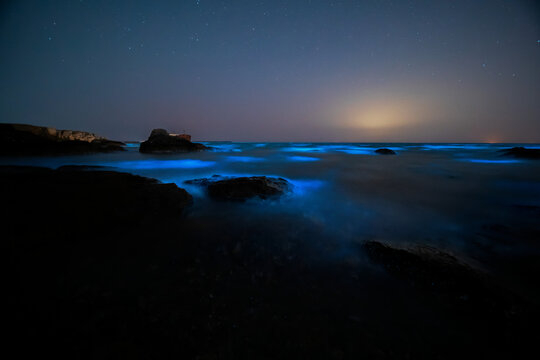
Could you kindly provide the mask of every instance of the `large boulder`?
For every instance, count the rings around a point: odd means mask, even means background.
[[[505,156],[512,156],[516,158],[531,159],[540,159],[540,149],[530,149],[523,147],[513,147],[513,148],[501,150]]]
[[[76,228],[81,225],[80,231],[89,231],[82,224],[108,224],[102,228],[114,227],[123,222],[138,223],[153,223],[164,217],[179,217],[192,202],[192,197],[187,191],[172,184],[163,184],[157,180],[120,172],[110,171],[105,167],[93,166],[68,166],[61,166],[56,170],[40,167],[12,166],[0,166],[0,172],[3,198],[8,210],[14,212],[27,212],[29,217],[31,213],[42,214],[40,218],[59,221],[55,226],[63,226],[67,228]]]
[[[202,144],[189,141],[185,136],[178,136],[171,134],[165,129],[154,129],[147,140],[141,143],[139,150],[142,153],[167,153],[186,152],[207,150],[210,149]]]
[[[290,185],[288,181],[282,178],[278,178],[262,176],[242,177],[226,177],[215,175],[210,178],[195,179],[186,181],[185,183],[198,185],[206,187],[208,193],[210,197],[219,200],[244,201],[250,198],[258,197],[264,199],[280,196],[284,194],[290,190]]]
[[[58,130],[54,128],[20,124],[0,124],[0,155],[34,155],[77,154],[107,152],[122,151],[124,150],[122,142],[112,141],[88,132],[68,130]]]

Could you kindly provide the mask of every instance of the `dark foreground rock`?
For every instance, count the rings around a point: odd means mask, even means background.
[[[393,247],[389,245],[374,241],[364,242],[364,249],[371,260],[383,266],[389,274],[422,291],[433,294],[442,303],[461,312],[473,314],[491,327],[503,337],[516,336],[515,328],[520,327],[519,323],[531,313],[537,313],[533,306],[511,292],[496,284],[488,274],[477,270],[452,255],[428,246],[418,246],[406,249]],[[511,341],[518,341],[514,337]]]
[[[280,178],[276,178],[263,176],[241,177],[226,177],[214,175],[210,178],[206,178],[189,180],[184,183],[198,185],[206,187],[210,197],[219,200],[244,201],[250,198],[257,197],[264,199],[280,196],[290,190],[290,185],[287,180]]]
[[[540,149],[530,149],[523,147],[512,147],[514,148],[500,150],[505,156],[511,156],[516,158],[529,159],[540,159]]]
[[[0,155],[7,155],[11,156],[24,155],[58,155],[124,151],[123,142],[112,141],[88,132],[68,130],[58,130],[54,128],[20,124],[0,124]]]
[[[167,130],[161,129],[154,129],[147,140],[141,143],[139,150],[142,153],[168,153],[187,152],[208,150],[209,148],[199,143],[195,143],[188,140],[187,136],[170,134]]]
[[[192,202],[191,194],[173,184],[163,184],[154,179],[112,171],[106,171],[106,167],[92,166],[71,166],[67,165],[54,170],[47,168],[19,166],[0,166],[1,185],[4,189],[4,205],[8,211],[26,211],[31,215],[35,207],[41,211],[48,209],[59,213],[58,225],[53,226],[72,226],[74,222],[90,223],[94,221],[109,223],[121,221],[136,222],[153,221],[153,214],[165,212],[167,217],[179,217]],[[67,221],[70,225],[59,225]],[[81,231],[90,231],[81,227]],[[16,195],[12,194],[11,190],[15,191]]]
[[[469,292],[479,278],[479,274],[466,264],[461,262],[453,256],[431,247],[424,246],[411,249],[405,249],[397,248],[375,241],[365,242],[364,247],[369,257],[374,261],[383,265],[388,272],[411,283],[414,286],[430,289],[445,291],[461,292],[465,294]]]
[[[381,148],[374,151],[378,154],[383,155],[396,155],[395,151],[394,151],[390,149],[385,148]]]

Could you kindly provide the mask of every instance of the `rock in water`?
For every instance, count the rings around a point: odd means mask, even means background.
[[[112,141],[88,132],[68,130],[58,130],[54,128],[20,124],[0,124],[0,155],[44,155],[67,154],[94,153],[103,152],[124,151],[123,142]]]
[[[396,155],[395,151],[392,150],[387,148],[381,148],[374,151],[378,154],[385,155]]]
[[[219,200],[244,201],[250,198],[257,197],[264,199],[283,195],[290,190],[290,185],[288,181],[282,178],[277,178],[261,176],[243,177],[224,177],[215,175],[210,178],[195,179],[186,181],[189,184],[194,184],[206,187],[210,197]]]
[[[505,156],[512,156],[517,158],[530,159],[540,159],[540,149],[528,149],[524,147],[513,147],[513,148],[501,150]]]
[[[170,134],[166,129],[154,129],[147,140],[141,143],[139,150],[142,153],[167,153],[186,152],[207,150],[210,149],[202,144],[189,141],[185,135],[178,135]]]

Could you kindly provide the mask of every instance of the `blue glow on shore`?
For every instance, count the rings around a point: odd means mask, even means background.
[[[304,146],[291,146],[283,148],[282,151],[289,152],[305,152],[320,153],[339,152],[348,154],[359,155],[375,155],[375,151],[381,147],[367,146],[362,146],[343,144],[323,144],[319,145],[311,144],[307,144]],[[395,151],[403,150],[403,147],[385,147]]]
[[[180,168],[184,169],[203,168],[212,166],[217,163],[213,161],[208,161],[189,159],[183,159],[181,160],[154,160],[132,161],[125,161],[102,164],[106,166],[111,166],[122,169],[173,169]]]
[[[342,150],[337,150],[339,151],[347,154],[356,155],[373,155],[375,154],[373,150],[357,149],[340,149]]]
[[[470,162],[474,163],[478,163],[495,164],[501,164],[518,163],[522,161],[518,160],[495,160],[475,159],[466,159],[464,160]]]
[[[251,162],[260,162],[265,160],[266,159],[257,157],[241,156],[229,156],[226,158],[228,161],[237,162],[246,162],[244,163]]]
[[[494,146],[490,144],[444,144],[438,145],[429,144],[425,145],[421,145],[424,150],[469,150],[492,149],[499,148],[499,146]]]
[[[319,161],[320,159],[315,157],[301,156],[288,156],[287,159],[291,161],[302,162],[306,162]]]
[[[320,188],[325,185],[325,181],[313,179],[294,180],[288,179],[287,179],[293,186],[293,194],[296,195],[304,195],[307,193],[311,192]]]
[[[210,146],[213,151],[218,152],[241,152],[242,150],[238,148],[236,144],[221,144],[205,143],[205,145]]]
[[[323,148],[325,147],[319,146],[321,147],[289,147],[282,149],[282,151],[289,152],[324,152],[327,150]]]

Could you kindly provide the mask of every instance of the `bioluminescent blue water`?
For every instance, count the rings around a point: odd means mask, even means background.
[[[464,160],[469,162],[476,163],[495,164],[504,164],[519,163],[520,161],[521,160],[511,159],[466,159]]]
[[[308,180],[310,179],[294,180],[288,179],[288,180],[293,186],[293,192],[297,195],[303,195],[310,192],[315,191],[319,189],[325,185],[325,182],[321,180]]]
[[[105,162],[100,164],[105,166],[118,168],[119,169],[131,169],[135,170],[139,169],[143,170],[162,169],[186,169],[203,168],[212,166],[216,163],[213,161],[207,161],[191,159],[165,160],[156,159],[152,160],[128,161]]]
[[[264,158],[247,156],[228,156],[227,155],[226,160],[236,162],[255,162],[262,161],[266,160]]]
[[[292,144],[295,146],[286,146],[280,149],[285,152],[308,153],[329,153],[340,152],[355,155],[376,155],[375,151],[381,147],[374,147],[373,145],[347,144],[328,144]],[[395,151],[403,150],[403,147],[399,146],[380,146],[383,147],[389,148]]]
[[[288,156],[287,159],[291,161],[300,162],[305,162],[316,161],[320,160],[320,159],[316,157],[302,156]]]
[[[374,150],[362,149],[338,149],[340,150],[335,150],[337,151],[352,155],[373,155],[375,154]]]
[[[301,147],[295,146],[297,147],[286,147],[282,149],[282,151],[291,152],[325,152],[326,149],[323,147],[312,147],[314,146],[308,147]]]
[[[504,156],[501,150],[520,144],[369,144],[343,143],[259,143],[204,142],[214,150],[202,152],[154,155],[138,153],[137,144],[128,144],[127,151],[119,153],[72,156],[0,158],[1,165],[32,165],[56,168],[63,165],[79,165],[106,166],[110,169],[155,178],[163,182],[172,182],[184,188],[194,196],[194,204],[188,217],[192,219],[229,218],[236,224],[256,218],[280,224],[276,229],[289,237],[302,237],[308,229],[319,236],[318,243],[328,241],[333,244],[352,244],[368,239],[373,239],[397,242],[426,242],[456,250],[465,247],[481,246],[495,252],[507,249],[504,244],[487,240],[494,225],[507,227],[513,235],[512,241],[532,246],[534,235],[540,232],[537,217],[540,207],[540,161],[516,159]],[[187,180],[215,175],[228,176],[250,176],[257,175],[283,177],[291,183],[292,192],[281,198],[263,201],[255,199],[242,204],[210,201],[203,188],[185,183]],[[375,151],[380,148],[391,148],[397,155],[378,155]],[[540,145],[523,145],[532,148]]]
[[[485,149],[487,145],[488,146],[493,148],[495,146],[488,144],[424,144],[426,145],[422,145],[422,148],[426,150],[478,150]]]

